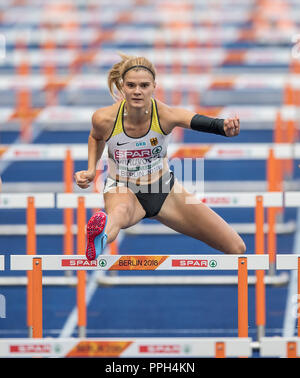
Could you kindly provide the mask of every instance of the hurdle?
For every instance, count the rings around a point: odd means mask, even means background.
[[[204,195],[199,194],[199,198],[210,207],[254,207],[256,216],[255,224],[256,226],[256,253],[264,254],[264,248],[263,241],[264,237],[263,222],[263,215],[264,207],[297,206],[300,200],[299,192],[270,192],[268,193],[208,193]],[[238,284],[238,280],[235,275],[213,276],[206,275],[202,276],[161,276],[157,277],[149,276],[137,276],[133,275],[121,277],[108,275],[100,275],[97,279],[98,285],[106,286],[119,285],[211,285],[215,284],[230,285]],[[77,208],[78,213],[77,220],[77,234],[78,254],[84,254],[85,242],[85,208],[103,207],[103,202],[101,196],[97,193],[90,193],[83,195],[72,193],[62,193],[56,195],[56,208]],[[265,276],[263,270],[258,270],[254,276],[247,276],[248,284],[256,284],[256,321],[258,329],[258,339],[264,336],[265,320],[265,284],[280,285],[288,283],[288,275],[284,273],[277,276]],[[77,285],[77,299],[84,304],[79,306],[81,315],[79,320],[81,337],[85,336],[84,330],[86,321],[86,316],[84,308],[85,272],[77,272],[77,278],[69,276],[61,279],[58,277],[44,277],[43,282],[49,284],[68,284]],[[31,324],[31,282],[29,278],[28,292],[28,323]],[[27,249],[35,255],[35,246]],[[20,277],[17,277],[16,284],[20,283]],[[34,237],[31,244],[35,245]],[[270,264],[273,261],[270,254]],[[28,239],[32,232],[28,232]],[[32,273],[28,270],[29,277]],[[34,227],[32,224],[31,228],[33,231]],[[46,200],[43,205],[46,207]],[[0,282],[4,282],[3,278]]]
[[[298,337],[284,338],[286,337],[268,337],[266,338],[262,338],[260,344],[260,357],[271,357],[292,358],[300,358],[300,338]]]
[[[235,275],[211,276],[207,275],[201,276],[161,276],[157,277],[149,276],[138,276],[134,275],[121,277],[108,275],[99,275],[97,282],[100,286],[125,285],[211,285],[217,284],[234,285],[238,284],[238,279]],[[200,197],[204,203],[212,207],[224,206],[225,207],[255,207],[256,214],[260,214],[259,219],[261,220],[256,220],[256,243],[263,241],[264,235],[261,218],[263,211],[263,206],[281,206],[283,202],[283,193],[271,192],[273,193],[264,193],[259,196],[255,193],[217,193],[205,194],[205,197]],[[85,208],[103,207],[103,202],[101,196],[97,193],[89,193],[84,195],[73,193],[61,193],[56,195],[56,208],[77,208],[77,254],[84,254],[85,246],[85,229],[86,219]],[[284,274],[279,276],[269,276],[264,277],[264,272],[260,270],[253,276],[247,276],[248,284],[255,284],[256,288],[257,316],[258,338],[264,336],[265,320],[265,284],[278,285],[284,284],[288,282],[288,275]],[[85,272],[77,272],[77,277],[43,277],[43,284],[64,285],[68,284],[77,285],[77,301],[81,303],[78,307],[78,311],[80,318],[78,323],[81,337],[85,336],[86,315],[85,302]],[[34,202],[27,202],[27,213],[33,213],[29,219],[27,237],[27,254],[36,255],[35,238],[35,215]],[[28,291],[28,319],[29,335],[32,334],[32,318],[31,311],[32,307],[31,284],[32,278],[30,269],[27,273]],[[0,283],[5,281],[5,285],[10,284],[26,284],[25,280],[22,281],[20,276],[13,280],[10,276],[10,280],[6,281],[2,278]],[[256,253],[264,253],[264,246],[256,246]],[[47,200],[44,196],[43,206],[47,208]],[[22,194],[19,194],[13,198],[22,198]],[[20,206],[13,201],[15,206]],[[5,206],[9,207],[9,203]],[[24,196],[23,200],[25,204]]]
[[[276,263],[277,269],[284,270],[297,270],[297,299],[296,303],[297,311],[297,321],[298,337],[300,337],[300,310],[299,312],[300,304],[300,255],[294,254],[280,254],[282,255],[277,255],[276,259]],[[299,352],[299,347],[298,350]]]
[[[265,195],[263,191],[245,192],[240,192],[232,191],[230,192],[209,192],[199,195],[199,198],[209,206],[215,208],[236,207],[251,207],[250,202],[254,205],[253,195]],[[161,224],[137,224],[123,231],[128,235],[145,234],[162,234],[177,235],[175,231]],[[271,198],[268,206],[277,207],[296,207],[299,205],[288,204],[283,201],[292,195],[300,198],[299,192],[273,192],[274,200]],[[36,235],[64,235],[66,228],[65,224],[59,225],[36,225]],[[67,200],[73,196],[82,196],[87,200],[89,196],[94,196],[90,198],[95,201],[94,207],[102,208],[104,205],[101,195],[94,193],[54,193],[58,202],[61,195],[66,195],[64,199]],[[272,230],[273,234],[272,238],[274,238],[274,233],[278,234],[291,233],[295,231],[295,221],[289,221],[283,224],[272,224]],[[256,226],[254,223],[231,223],[232,227],[239,233],[246,234],[254,234]],[[17,208],[16,204],[14,204],[15,194],[0,193],[0,208]],[[27,231],[26,227],[22,225],[15,225],[14,230],[14,235],[26,235]],[[0,232],[7,235],[11,234],[10,227],[6,226],[0,225]],[[268,223],[264,223],[264,232],[269,233],[271,228]],[[71,232],[76,233],[76,226],[73,225]],[[190,182],[184,183],[188,191]],[[19,197],[27,193],[17,193]],[[31,195],[34,197],[37,193]],[[249,201],[249,205],[247,206],[247,201]],[[75,203],[72,198],[71,202]],[[247,193],[249,198],[247,200]],[[64,206],[62,202],[61,207]]]
[[[275,192],[269,192],[265,193],[209,193],[199,194],[198,198],[211,207],[239,207],[243,208],[252,206],[255,210],[255,254],[264,254],[266,250],[270,258],[270,266],[269,273],[266,277],[263,270],[257,270],[254,277],[248,277],[255,286],[256,292],[255,298],[256,302],[256,314],[257,338],[259,339],[265,335],[266,316],[265,285],[271,283],[281,285],[287,283],[289,279],[288,275],[284,273],[275,276],[275,251],[273,247],[271,250],[265,249],[264,240],[264,209],[277,209],[286,204],[290,206],[297,205],[297,199],[300,196],[292,194],[294,201],[287,202],[289,193]],[[236,277],[221,276],[217,277],[205,277],[195,277],[195,280],[202,280],[202,284],[220,284],[233,283]],[[128,283],[134,277],[129,277],[116,278],[106,277],[101,277],[102,282],[106,281],[111,283],[116,282],[119,284],[124,280]],[[273,231],[269,241],[274,240],[272,244],[274,248],[276,235],[274,232],[274,223],[272,229],[267,231]],[[137,277],[138,282],[145,282],[149,277]],[[163,277],[158,277],[157,280],[163,280]],[[140,225],[138,225],[140,232],[142,232]],[[175,281],[176,277],[170,277]],[[186,278],[181,281],[186,282]],[[166,277],[165,282],[169,281]]]
[[[26,223],[27,227],[26,242],[26,253],[29,255],[36,255],[36,235],[35,231],[36,219],[36,208],[55,208],[55,197],[54,193],[17,193],[9,194],[1,193],[0,198],[0,208],[18,208],[26,209]],[[32,272],[28,270],[27,275],[27,323],[29,335],[30,337],[32,334],[32,303],[33,299],[32,292]]]
[[[249,357],[252,355],[251,338],[231,338],[129,338],[88,338],[78,339],[74,338],[44,339],[12,339],[0,340],[0,357],[47,357],[51,358],[60,357],[111,357],[120,358],[127,357],[136,358],[159,357],[169,358],[176,357],[192,358],[201,357],[222,358],[243,356],[241,357]]]
[[[182,270],[196,271],[203,270],[238,270],[238,337],[248,337],[248,270],[265,270],[269,269],[269,257],[266,255],[121,255],[103,255],[92,261],[87,260],[85,255],[37,255],[33,256],[27,255],[10,255],[10,270],[27,270],[32,271],[33,283],[34,300],[32,304],[33,320],[33,338],[42,338],[42,271],[53,270],[59,270],[92,271],[96,270],[113,271],[134,271],[138,270],[145,271],[171,270],[175,271]]]
[[[170,143],[168,147],[170,158],[204,158],[208,160],[230,160],[234,159],[247,160],[269,160],[270,150],[273,150],[275,159],[283,160],[293,158],[300,159],[300,143],[295,143],[292,145],[288,143],[218,143],[212,144],[190,143],[186,144],[182,143]],[[70,150],[73,160],[87,160],[88,156],[85,144],[58,144],[54,146],[50,146],[46,144],[28,144],[2,145],[3,151],[0,156],[4,160],[14,161],[27,160],[52,160],[63,161],[66,156],[66,151]],[[108,159],[107,148],[105,148],[101,160]]]
[[[196,196],[203,202],[210,207],[217,208],[232,208],[254,208],[256,216],[255,225],[256,242],[260,244],[264,236],[264,222],[259,221],[263,215],[264,208],[277,209],[281,208],[284,204],[284,196],[288,196],[288,194],[283,192],[267,192],[263,193],[259,192],[233,192],[229,193],[225,192],[220,192],[216,193],[196,193]],[[273,276],[275,272],[275,263],[276,249],[275,251],[276,241],[275,224],[271,223],[266,231],[268,234],[268,241],[270,245],[270,252],[268,247],[270,258],[270,265]],[[75,208],[77,205],[77,200],[80,195],[76,193],[57,193],[57,208],[66,208],[70,207]],[[85,203],[87,208],[92,208],[94,203],[94,207],[102,208],[104,205],[102,198],[100,198],[99,194],[91,193],[81,195],[85,198]],[[124,231],[125,233],[132,234],[144,234],[146,228],[151,228],[153,233],[156,233],[156,225],[143,225],[137,224]],[[264,245],[258,247],[262,251],[259,253],[264,253]],[[288,206],[297,206],[297,203],[292,203]],[[286,281],[286,277],[283,277],[283,281]],[[159,225],[159,229],[164,226]],[[298,198],[300,203],[300,194]],[[258,237],[258,232],[260,236]]]

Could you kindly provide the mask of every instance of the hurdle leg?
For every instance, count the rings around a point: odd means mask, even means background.
[[[78,325],[78,334],[80,338],[86,337],[86,326],[87,322],[86,309],[86,298],[85,294],[86,288],[86,271],[77,271],[77,303]],[[80,255],[85,254],[85,235],[86,213],[84,199],[84,197],[78,197],[77,220],[77,225],[78,229],[77,232],[77,253]]]
[[[278,212],[278,208],[269,207],[267,210],[268,222],[268,251],[270,259],[269,275],[275,275],[275,271],[276,263],[275,264],[276,256],[276,232],[275,234],[276,217]],[[275,158],[274,151],[271,147],[267,161],[267,174],[268,190],[269,192],[274,191],[281,191],[280,167],[281,161]],[[279,128],[280,126],[280,120],[279,122]]]
[[[64,242],[64,254],[73,254],[73,235],[72,231],[73,221],[73,209],[67,207],[64,211],[64,223],[65,227]],[[66,152],[64,163],[64,185],[65,193],[73,193],[73,176],[74,166],[72,158],[70,148]]]
[[[216,342],[215,347],[215,358],[225,358],[225,346],[224,342]]]
[[[238,337],[248,337],[248,278],[247,257],[239,257],[238,262]]]
[[[64,246],[64,254],[69,255],[73,253],[74,247],[74,241],[72,228],[73,226],[73,208],[64,208],[64,226],[65,228],[63,244]],[[70,149],[68,149],[65,156],[64,163],[64,187],[65,193],[73,193],[73,177],[74,165]],[[67,276],[72,276],[72,271],[66,271],[65,274]]]
[[[287,358],[297,358],[297,346],[296,342],[287,342],[286,349],[287,349],[286,354]]]
[[[265,334],[265,325],[266,321],[265,316],[266,309],[265,308],[265,293],[264,274],[264,270],[256,270],[256,315],[257,337],[259,341]],[[264,254],[264,217],[263,196],[257,196],[256,199],[255,220],[256,224],[255,245],[255,252],[257,255]]]
[[[26,251],[27,255],[36,255],[36,232],[35,234],[36,217],[34,197],[28,197],[27,200],[26,218],[27,228],[26,247]],[[27,317],[28,337],[31,338],[32,336],[32,306],[33,308],[32,299],[32,291],[33,293],[32,284],[32,270],[27,271]]]
[[[298,286],[297,295],[297,334],[299,338],[300,336],[300,257],[298,257],[298,261],[297,278],[297,288]]]
[[[276,231],[275,233],[276,219],[277,209],[275,208],[268,208],[268,250],[270,261],[269,273],[268,274],[273,277],[276,273]]]
[[[43,329],[42,324],[42,258],[33,258],[32,283],[32,338],[42,338]]]

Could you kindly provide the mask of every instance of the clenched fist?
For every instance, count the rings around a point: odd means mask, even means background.
[[[227,137],[231,137],[236,136],[239,134],[240,130],[240,121],[238,117],[236,116],[233,118],[228,118],[224,120],[224,131]]]
[[[95,178],[95,174],[94,172],[84,171],[79,171],[75,173],[74,178],[76,183],[80,188],[84,189],[88,188],[91,182],[93,182],[94,178]]]

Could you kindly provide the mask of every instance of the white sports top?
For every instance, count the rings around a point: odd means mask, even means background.
[[[108,147],[109,167],[109,173],[111,177],[116,177],[113,175],[118,175],[120,179],[126,181],[132,179],[137,179],[158,172],[164,168],[164,159],[167,153],[167,148],[169,136],[165,134],[160,125],[157,109],[156,101],[152,97],[151,118],[149,128],[146,134],[137,138],[128,136],[125,131],[123,123],[125,99],[121,102],[112,132],[106,142]]]

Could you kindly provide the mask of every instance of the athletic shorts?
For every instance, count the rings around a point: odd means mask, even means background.
[[[105,180],[103,193],[107,192],[114,187],[128,187],[135,195],[142,206],[146,213],[145,218],[150,218],[156,216],[159,212],[163,205],[168,195],[172,189],[174,185],[174,174],[172,171],[168,171],[161,176],[159,180],[151,184],[137,185],[131,182],[125,182],[116,180],[109,177]]]

